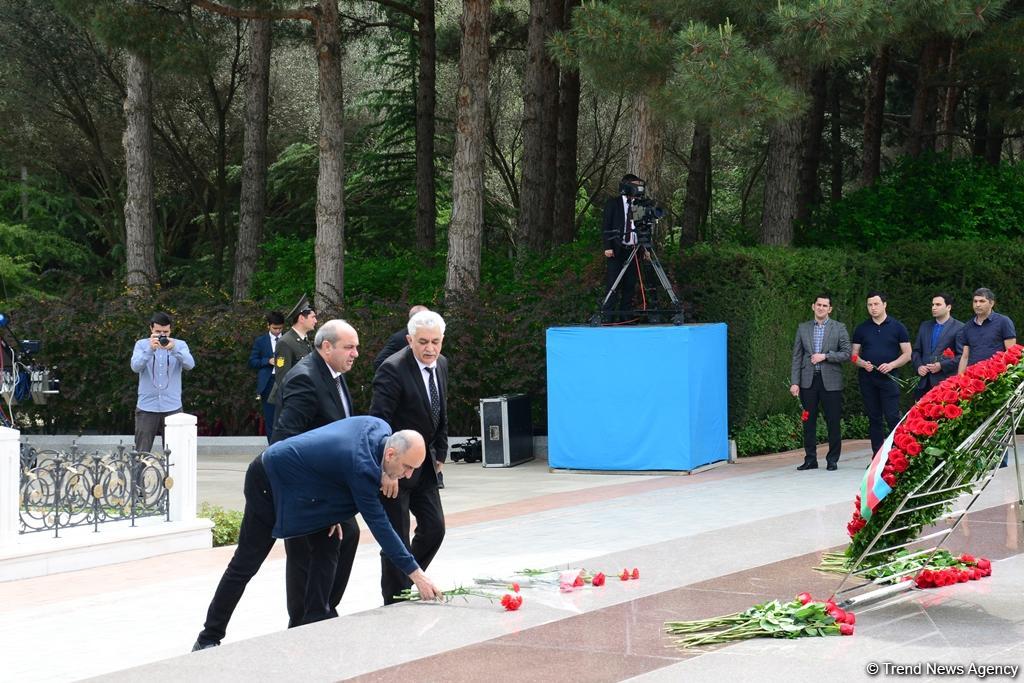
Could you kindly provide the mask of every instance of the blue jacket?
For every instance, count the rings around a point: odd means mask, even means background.
[[[391,435],[391,428],[382,420],[368,416],[357,416],[334,422],[273,444],[263,453],[263,464],[270,483],[276,516],[273,534],[274,538],[290,538],[322,530],[360,513],[385,554],[393,564],[408,575],[419,566],[392,526],[383,507],[380,491],[381,479],[381,460],[386,439]]]
[[[249,367],[257,370],[257,378],[256,387],[258,395],[262,398],[266,399],[274,383],[273,366],[269,361],[274,358],[271,340],[269,333],[264,333],[255,339],[248,362]]]

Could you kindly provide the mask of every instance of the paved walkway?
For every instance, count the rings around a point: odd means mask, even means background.
[[[366,533],[339,619],[285,632],[283,553],[278,549],[249,586],[221,648],[187,655],[217,581],[230,555],[230,548],[184,553],[67,574],[0,584],[0,659],[5,681],[73,680],[93,676],[108,680],[336,680],[357,676],[372,680],[573,680],[618,681],[637,675],[656,680],[698,680],[774,669],[778,680],[812,680],[823,672],[798,660],[825,660],[859,673],[877,648],[895,662],[930,656],[939,661],[950,644],[957,657],[1024,659],[1024,596],[1020,594],[1022,538],[1012,468],[1001,471],[956,539],[952,549],[1003,558],[991,579],[918,595],[913,600],[863,616],[855,638],[735,645],[699,657],[674,651],[660,631],[661,621],[702,617],[740,609],[767,598],[791,596],[798,590],[828,591],[836,579],[811,571],[818,551],[843,544],[851,502],[868,458],[863,442],[847,442],[839,471],[794,472],[800,453],[758,457],[691,476],[627,476],[550,473],[542,461],[502,470],[455,463],[446,467],[448,536],[429,573],[444,588],[468,583],[477,575],[507,576],[524,567],[581,566],[609,571],[640,566],[642,579],[566,594],[542,585],[524,588],[526,602],[520,612],[508,613],[480,598],[449,605],[401,605],[380,610],[378,547]],[[200,467],[200,498],[237,508],[244,458],[205,458]],[[943,624],[926,605],[940,599]],[[939,629],[942,637],[930,644],[927,628]]]

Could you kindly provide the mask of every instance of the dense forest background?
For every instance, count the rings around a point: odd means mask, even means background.
[[[587,321],[601,294],[600,206],[626,171],[642,176],[667,213],[656,233],[657,250],[683,297],[689,321],[729,323],[730,424],[734,434],[764,428],[798,435],[797,411],[785,389],[793,330],[820,289],[836,294],[835,317],[852,326],[865,317],[863,294],[872,287],[890,291],[890,311],[915,333],[934,290],[950,290],[956,318],[969,318],[969,294],[980,285],[996,290],[999,310],[1024,322],[1018,275],[1023,263],[1024,2],[1007,0],[604,0],[307,0],[0,0],[0,309],[11,317],[10,334],[43,339],[42,361],[60,367],[63,395],[46,406],[19,406],[23,428],[129,432],[136,387],[127,359],[154,308],[169,309],[198,360],[185,381],[185,401],[209,433],[253,433],[258,405],[245,359],[267,309],[288,309],[304,291],[313,296],[322,318],[344,316],[360,330],[363,352],[352,376],[357,406],[369,406],[370,360],[413,302],[439,309],[451,320],[444,350],[452,361],[452,431],[474,433],[478,398],[515,390],[532,394],[537,428],[545,428],[544,329]],[[657,368],[658,358],[622,358],[639,373]],[[861,405],[854,389],[847,397],[848,414]]]

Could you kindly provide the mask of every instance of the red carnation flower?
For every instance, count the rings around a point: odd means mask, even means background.
[[[812,601],[812,597],[808,592],[803,592],[796,595],[796,600],[800,602],[801,604],[806,605],[807,603]]]
[[[573,583],[573,587],[581,587],[585,585],[585,583],[582,577],[583,576],[577,576],[574,581]]]
[[[943,357],[948,358],[953,358],[955,355],[952,349],[948,347],[942,353]]]
[[[801,414],[801,420],[804,422],[808,421],[810,415],[808,410],[803,410]]]
[[[605,585],[606,579],[606,575],[600,572],[595,574],[591,582],[593,586],[598,587]]]
[[[517,593],[520,592],[520,586],[517,582],[513,582],[510,587],[511,590]]]
[[[630,578],[630,573],[628,569],[623,569],[622,573],[619,576],[620,580],[623,581],[628,581]]]
[[[855,364],[858,362],[859,358],[860,357],[856,354],[852,354],[850,358],[851,362]]]
[[[501,599],[501,602],[500,600],[502,606],[507,607],[511,600],[512,600],[512,596],[509,594],[504,594]]]
[[[523,603],[523,599],[521,595],[511,596],[507,595],[505,596],[510,598],[508,602],[503,604],[506,611],[516,611],[520,608]]]
[[[633,568],[631,575],[632,579],[636,580],[640,578],[640,573],[638,569],[639,568]]]

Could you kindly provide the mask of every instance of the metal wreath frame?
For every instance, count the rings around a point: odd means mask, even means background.
[[[909,559],[925,557],[925,565],[954,531],[994,477],[1003,453],[1009,448],[1013,448],[1019,501],[1024,501],[1020,463],[1014,437],[1018,426],[1024,416],[1024,382],[1007,400],[955,449],[954,453],[975,453],[985,464],[974,474],[947,471],[948,457],[938,463],[920,485],[909,491],[886,520],[883,526],[856,560],[833,593],[833,598],[844,608],[876,602],[897,596],[916,587],[914,582],[900,580],[905,576],[918,573],[920,569],[910,569],[869,580],[865,575],[870,572]],[[915,528],[920,532],[923,526],[902,519],[913,513],[926,508],[951,506],[962,501],[962,507],[945,515],[945,519],[954,521],[948,527],[902,543],[886,543],[886,538],[895,533]],[[932,545],[884,562],[889,553],[930,541],[935,541]],[[846,586],[853,581],[860,581],[856,585]]]

